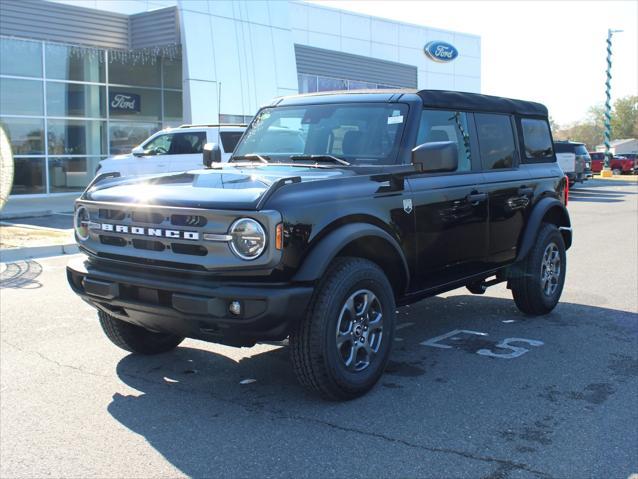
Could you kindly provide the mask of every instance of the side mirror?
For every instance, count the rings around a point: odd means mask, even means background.
[[[432,142],[421,144],[412,150],[412,162],[421,172],[450,172],[458,170],[458,148],[456,142],[446,141]]]
[[[217,143],[206,143],[203,148],[203,164],[207,167],[211,167],[213,163],[221,163],[221,149]]]
[[[131,151],[132,155],[138,157],[144,156],[145,155],[145,151],[143,147],[141,146],[135,146]]]

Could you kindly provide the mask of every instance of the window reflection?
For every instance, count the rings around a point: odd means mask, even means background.
[[[4,129],[9,139],[12,149],[13,155],[35,155],[44,154],[44,121],[41,119],[19,118],[9,118],[5,117],[0,119],[0,124]]]
[[[43,85],[41,80],[28,80],[18,79],[0,78],[0,114],[7,115],[31,115],[38,116],[43,115]]]
[[[12,195],[17,194],[38,194],[45,193],[45,170],[44,172],[45,157],[40,158],[14,158],[14,175],[13,186],[11,192]]]
[[[84,48],[80,47],[55,44],[46,44],[45,48],[46,62],[46,78],[55,79],[76,81],[99,82],[105,82],[105,74],[104,51],[96,48]]]
[[[105,122],[101,121],[85,120],[48,120],[48,149],[49,155],[100,155],[106,153],[105,136]]]
[[[0,74],[4,75],[8,75],[32,77],[42,77],[42,46],[41,42],[20,40],[5,38],[0,38]]]
[[[94,176],[101,157],[65,158],[55,158],[49,158],[48,166],[49,170],[49,191],[55,193],[81,191],[87,186]]]
[[[49,116],[99,117],[105,117],[105,87],[90,85],[51,82],[47,82],[47,112]]]
[[[110,151],[111,155],[126,154],[130,153],[132,148],[141,143],[154,133],[160,129],[160,125],[156,123],[139,123],[117,122],[110,122],[109,133]]]

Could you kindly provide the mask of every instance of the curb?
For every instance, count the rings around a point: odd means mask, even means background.
[[[53,210],[40,210],[36,211],[9,213],[0,213],[0,220],[8,220],[26,218],[30,218],[44,216],[49,216],[53,214]]]
[[[72,243],[59,245],[51,245],[3,250],[0,253],[0,262],[7,263],[28,259],[71,254],[75,254],[79,252],[78,244]]]

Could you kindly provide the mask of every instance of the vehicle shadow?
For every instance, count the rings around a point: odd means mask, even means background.
[[[614,203],[621,202],[625,200],[627,196],[635,195],[638,194],[638,188],[636,191],[624,190],[619,191],[619,190],[608,191],[594,188],[571,188],[569,194],[569,200],[576,202]]]
[[[350,448],[347,465],[357,471],[356,477],[378,474],[378,465],[356,445],[359,440],[397,453],[385,458],[388,475],[424,475],[418,464],[429,464],[435,459],[428,451],[454,446],[456,435],[437,437],[432,431],[459,431],[457,435],[472,434],[478,442],[465,445],[476,455],[499,455],[512,461],[527,462],[544,448],[559,447],[563,440],[551,442],[554,435],[563,433],[559,425],[561,412],[597,405],[588,401],[588,391],[560,390],[560,378],[569,377],[572,382],[587,384],[599,376],[605,381],[618,383],[638,377],[638,358],[635,347],[638,337],[638,314],[563,302],[555,311],[545,317],[529,318],[518,312],[511,300],[483,296],[459,295],[447,298],[437,297],[400,309],[397,339],[387,371],[373,391],[358,400],[340,403],[326,402],[304,391],[297,383],[288,360],[288,347],[258,346],[251,349],[215,348],[217,352],[191,347],[193,342],[170,353],[152,357],[126,355],[116,367],[120,380],[140,393],[115,394],[107,410],[120,424],[140,435],[181,473],[193,477],[254,477],[277,471],[292,476],[334,476],[343,473],[343,447]],[[506,361],[478,356],[477,351],[483,348],[498,350],[499,331],[506,328],[509,336],[543,339],[547,356],[529,353],[526,360]],[[450,350],[427,347],[420,343],[454,329],[489,331],[493,341],[478,338],[457,342]],[[414,460],[400,456],[406,453],[394,437],[414,445],[422,458],[407,469],[391,469]],[[569,348],[589,341],[587,357],[576,360],[560,357]],[[611,342],[613,354],[591,342]],[[467,420],[472,417],[491,418],[489,423],[475,423]],[[456,475],[453,462],[439,473]],[[548,425],[537,426],[549,416],[558,418]],[[520,410],[527,400],[532,404],[521,418]],[[444,457],[447,466],[453,457]],[[610,384],[611,392],[618,384]]]

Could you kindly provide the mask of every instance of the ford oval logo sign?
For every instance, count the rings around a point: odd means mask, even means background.
[[[452,45],[448,43],[440,41],[433,41],[426,44],[424,48],[424,51],[427,57],[436,62],[444,63],[452,61],[458,57],[458,50]]]

